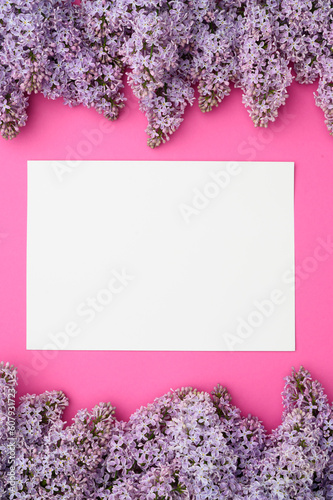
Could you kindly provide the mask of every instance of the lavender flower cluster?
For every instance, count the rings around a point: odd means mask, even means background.
[[[109,404],[100,403],[90,412],[81,409],[73,419],[73,423],[66,427],[61,417],[68,402],[64,394],[58,391],[23,396],[16,411],[16,427],[15,488],[10,481],[9,460],[9,439],[6,430],[8,389],[18,383],[15,367],[1,363],[0,368],[0,495],[2,499],[77,500],[168,500],[177,499],[216,500],[220,499],[233,500],[296,500],[333,499],[333,408],[319,383],[311,378],[310,373],[303,368],[287,377],[283,394],[284,411],[281,425],[269,435],[259,420],[251,415],[244,417],[238,408],[232,405],[230,395],[224,387],[216,386],[211,395],[189,388],[183,388],[169,393],[135,412],[127,422],[119,421],[114,417],[114,408]]]
[[[306,83],[320,79],[315,103],[323,109],[328,130],[333,134],[333,0],[83,0],[79,6],[71,0],[2,0],[0,4],[0,134],[6,138],[14,138],[27,120],[28,95],[34,92],[41,92],[47,97],[53,99],[60,97],[70,106],[81,104],[94,108],[110,120],[115,120],[126,102],[122,92],[125,70],[129,82],[148,120],[148,144],[153,148],[169,139],[183,120],[186,107],[194,101],[194,86],[197,86],[199,107],[206,112],[217,106],[230,91],[231,82],[242,89],[244,102],[255,125],[265,127],[278,116],[278,110],[286,101],[288,87],[292,81],[291,64],[295,70],[297,82]]]

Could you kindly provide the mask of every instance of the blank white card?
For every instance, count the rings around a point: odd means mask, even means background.
[[[84,161],[70,169],[66,162],[29,161],[28,166],[27,280],[27,349],[106,350],[247,351],[290,351],[295,349],[294,257],[294,163],[245,162],[117,161]]]

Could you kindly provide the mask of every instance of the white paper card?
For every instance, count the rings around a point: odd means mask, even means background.
[[[69,168],[66,162],[30,161],[28,165],[27,282],[27,349],[105,350],[268,351],[290,351],[295,349],[294,257],[294,163],[245,162],[117,161],[83,161],[75,168]]]

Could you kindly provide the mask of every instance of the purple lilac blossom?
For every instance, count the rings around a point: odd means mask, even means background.
[[[72,0],[53,0],[53,5],[47,12],[47,35],[49,42],[52,47],[52,53],[47,63],[48,69],[48,77],[44,79],[42,87],[42,92],[44,96],[52,99],[63,97],[65,104],[73,105],[77,104],[76,87],[80,80],[79,75],[80,71],[79,66],[79,55],[85,52],[81,42],[81,34],[77,26],[79,18],[79,11],[77,6],[73,5]],[[90,65],[92,61],[88,58],[86,65]]]
[[[187,0],[153,0],[145,1],[137,0],[129,2],[130,15],[128,19],[128,29],[131,33],[120,50],[124,63],[131,68],[128,79],[134,93],[140,99],[140,109],[146,114],[148,121],[148,126],[146,131],[148,135],[148,145],[153,148],[168,140],[183,120],[183,116],[186,106],[193,103],[194,93],[191,83],[179,69],[182,53],[186,51],[191,38],[193,20],[190,14]]]
[[[331,0],[182,0],[82,0],[79,6],[71,0],[3,0],[0,5],[0,131],[3,138],[13,139],[27,120],[28,97],[33,92],[41,92],[50,99],[61,98],[70,106],[82,104],[95,109],[109,119],[115,120],[126,102],[122,92],[124,73],[128,69],[127,78],[148,120],[148,146],[155,147],[168,140],[183,121],[186,107],[194,101],[194,84],[198,89],[200,109],[205,112],[216,106],[230,93],[231,83],[243,89],[243,101],[255,126],[266,126],[277,117],[279,108],[286,102],[288,87],[292,81],[291,64],[300,83],[310,83],[320,78],[315,103],[323,109],[329,133],[333,134],[333,4]]]
[[[123,77],[125,69],[119,54],[120,49],[126,38],[122,20],[123,14],[123,9],[121,2],[100,0],[82,0],[78,24],[82,39],[81,43],[85,47],[85,51],[79,53],[75,65],[72,70],[79,79],[77,86],[77,101],[88,107],[92,106],[100,113],[110,120],[118,119],[119,112],[124,106],[125,97],[121,92],[123,85]]]
[[[323,110],[327,127],[331,135],[333,135],[333,5],[330,1],[326,7],[325,14],[325,23],[323,23],[324,28],[322,32],[322,40],[326,46],[324,54],[319,59],[319,84],[317,92],[315,96],[316,103]]]
[[[278,4],[277,0],[247,0],[244,13],[244,18],[241,30],[241,40],[239,51],[238,75],[235,84],[243,89],[243,102],[249,109],[250,116],[255,126],[267,127],[269,121],[274,121],[278,115],[278,111],[281,105],[284,105],[288,96],[286,88],[292,83],[291,71],[288,65],[288,61],[278,47],[278,22],[276,18],[276,13]]]
[[[11,439],[16,438],[11,433],[12,431],[8,429],[9,419],[9,396],[12,396],[11,392],[16,393],[17,377],[17,372],[16,368],[8,363],[4,364],[3,361],[0,365],[0,498],[7,498],[5,497],[8,487],[10,478],[9,473],[11,465],[10,460],[10,449]]]
[[[123,86],[122,80],[124,69],[118,54],[119,47],[123,40],[122,28],[115,14],[115,9],[113,3],[101,0],[93,2],[89,0],[83,0],[81,6],[73,5],[71,1],[62,4],[61,8],[53,9],[49,21],[49,39],[52,40],[53,54],[49,61],[49,67],[50,79],[45,79],[42,90],[45,96],[53,99],[63,97],[65,104],[72,106],[82,104],[88,107],[93,107],[107,118],[113,120],[117,118],[120,110],[124,105],[124,96],[120,92]]]
[[[327,127],[331,135],[333,134],[333,94],[332,90],[333,84],[333,5],[331,0],[315,0],[311,1],[281,0],[279,19],[280,26],[279,45],[288,61],[292,62],[296,75],[296,80],[302,83],[312,83],[319,78],[318,90],[315,99],[317,105],[323,110]]]
[[[16,369],[8,364],[0,363],[0,461],[0,478],[1,498],[9,500],[23,499],[108,500],[157,500],[196,499],[257,500],[314,499],[329,500],[333,498],[333,408],[319,383],[303,368],[287,377],[283,395],[284,410],[281,424],[269,435],[262,424],[255,416],[242,416],[240,409],[232,405],[230,395],[226,389],[219,385],[209,394],[188,387],[172,391],[136,411],[127,422],[117,421],[110,403],[100,403],[90,412],[86,409],[80,410],[67,427],[62,419],[63,412],[69,402],[61,391],[46,392],[40,395],[27,395],[22,397],[16,411],[15,425],[16,429],[16,491],[10,491],[7,426],[9,389],[15,388],[17,381]]]
[[[198,100],[200,109],[204,112],[211,111],[213,107],[218,105],[231,91],[230,83],[235,80],[237,73],[237,49],[239,42],[239,31],[242,21],[242,14],[244,9],[243,2],[232,0],[215,2],[215,0],[202,1],[191,1],[191,11],[195,18],[192,33],[191,47],[189,53],[190,66],[189,71],[191,81],[198,86],[199,99]]]
[[[329,21],[331,8],[331,0],[317,0],[313,1],[305,0],[301,1],[297,0],[281,0],[279,11],[279,46],[288,61],[292,62],[296,75],[296,80],[302,83],[312,83],[319,77],[320,61],[322,55],[327,54],[327,41],[323,35]]]
[[[89,498],[94,482],[95,472],[104,455],[114,422],[114,410],[110,404],[101,404],[95,407],[91,413],[86,410],[80,410],[75,417],[72,425],[65,428],[61,417],[64,409],[69,403],[62,392],[46,392],[40,396],[27,396],[23,397],[17,411],[17,444],[16,469],[18,478],[17,487],[17,493],[9,496],[10,499],[23,498],[30,498],[49,499],[56,498],[79,499]]]
[[[29,76],[31,75],[30,83],[33,84],[34,74],[38,73],[36,65],[38,61],[33,61],[34,57],[31,50],[35,44],[35,36],[32,30],[34,24],[30,14],[30,4],[21,1],[7,0],[0,4],[0,125],[1,135],[7,139],[13,139],[18,133],[20,127],[25,125],[27,118],[26,109],[28,105],[28,100],[25,94],[24,87],[29,85]]]

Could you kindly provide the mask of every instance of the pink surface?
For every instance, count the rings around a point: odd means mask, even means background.
[[[219,382],[230,390],[234,401],[245,413],[257,414],[269,429],[278,425],[281,418],[281,393],[284,376],[290,372],[292,366],[304,365],[323,383],[331,401],[333,397],[332,329],[333,315],[333,253],[327,253],[326,260],[317,260],[315,252],[319,239],[333,238],[333,138],[328,135],[321,110],[315,106],[313,95],[316,86],[301,86],[294,83],[290,89],[290,96],[280,118],[266,130],[255,129],[241,101],[241,92],[237,89],[211,114],[201,114],[196,105],[187,111],[185,121],[169,143],[156,150],[147,148],[145,134],[146,120],[139,110],[137,103],[128,88],[129,106],[118,121],[110,125],[110,130],[96,136],[88,133],[108,122],[93,110],[80,107],[71,109],[62,105],[62,101],[47,101],[40,95],[31,97],[28,124],[17,138],[9,143],[0,138],[0,306],[1,358],[18,366],[20,378],[19,395],[62,388],[71,400],[65,416],[68,421],[81,406],[89,408],[101,401],[111,401],[117,408],[117,418],[127,419],[134,410],[173,388],[189,385],[209,391]],[[53,359],[36,365],[36,352],[25,350],[25,266],[26,222],[26,165],[28,159],[73,159],[73,171],[66,174],[75,177],[75,161],[78,155],[84,160],[243,160],[294,161],[296,166],[295,216],[296,263],[299,277],[296,293],[296,353],[206,352],[58,352]],[[97,138],[98,146],[87,141],[87,135]]]

